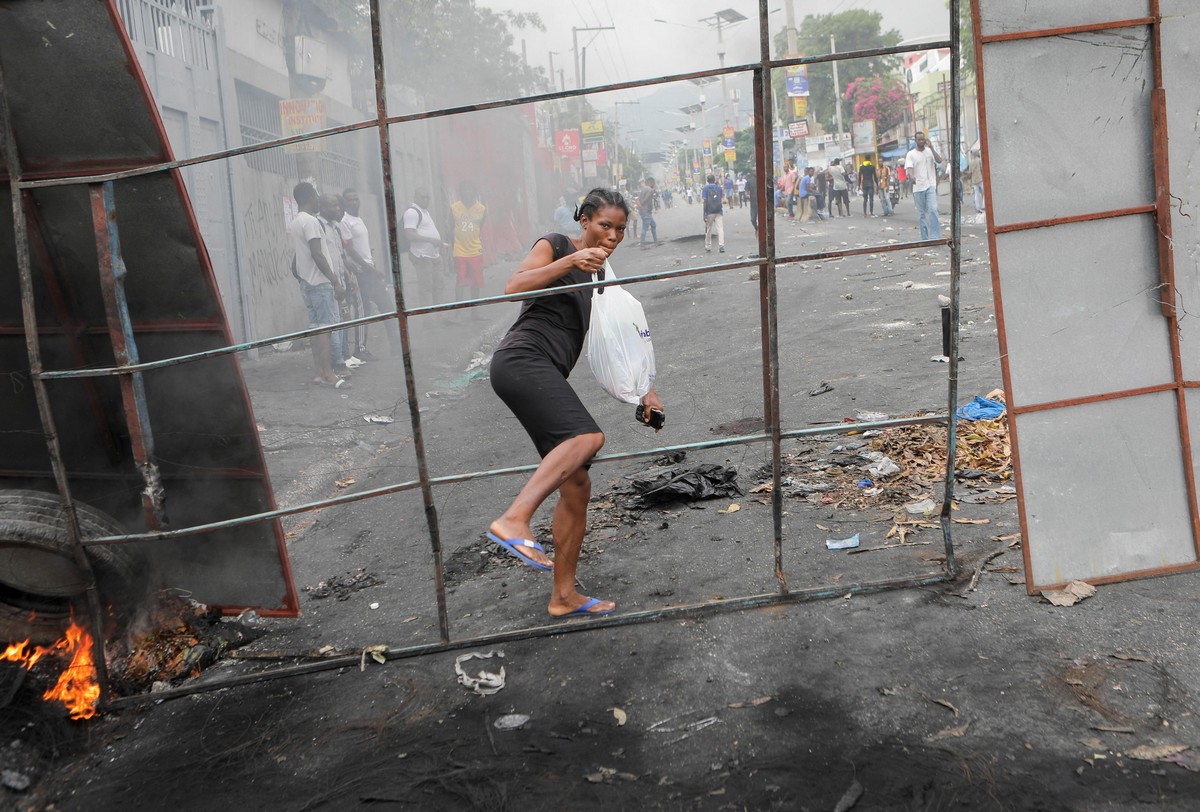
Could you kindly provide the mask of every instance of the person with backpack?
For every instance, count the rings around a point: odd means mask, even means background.
[[[723,223],[723,209],[722,200],[724,193],[722,187],[716,183],[714,175],[710,174],[707,177],[707,183],[701,191],[702,209],[705,226],[705,249],[707,253],[711,253],[711,239],[714,226],[716,230],[719,252],[725,252]]]
[[[407,243],[408,258],[412,264],[415,283],[424,304],[440,304],[444,299],[444,290],[447,273],[441,257],[441,249],[450,247],[441,237],[438,229],[427,208],[431,200],[429,192],[422,187],[414,191],[413,202],[405,211],[402,218],[403,238]],[[414,301],[409,306],[419,303]]]

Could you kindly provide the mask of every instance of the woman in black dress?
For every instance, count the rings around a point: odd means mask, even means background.
[[[584,535],[591,484],[587,467],[604,442],[604,435],[566,380],[581,353],[590,319],[592,290],[578,290],[526,301],[517,320],[492,356],[490,375],[495,392],[515,414],[537,447],[543,461],[507,510],[490,525],[487,536],[524,563],[538,569],[553,570],[554,586],[547,610],[553,616],[609,614],[616,604],[581,595],[575,588],[575,573]],[[594,188],[580,205],[575,217],[583,230],[579,239],[553,233],[540,238],[509,280],[504,291],[511,294],[589,282],[624,238],[629,207],[618,192]],[[538,507],[555,490],[560,492],[552,523],[555,557],[552,563],[534,539],[529,523]],[[653,389],[642,400],[647,424],[653,410],[664,410]]]

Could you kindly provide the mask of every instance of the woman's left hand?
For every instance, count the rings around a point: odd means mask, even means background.
[[[641,400],[643,407],[643,422],[648,425],[652,416],[650,411],[655,410],[665,413],[665,409],[655,390],[651,389]]]

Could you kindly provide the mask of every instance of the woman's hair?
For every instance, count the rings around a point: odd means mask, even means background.
[[[584,215],[590,218],[600,209],[610,206],[614,206],[621,209],[628,218],[630,209],[622,194],[614,190],[603,188],[595,188],[588,192],[585,198],[576,208],[573,219],[579,222]]]

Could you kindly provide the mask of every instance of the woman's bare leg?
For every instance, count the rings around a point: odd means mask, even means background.
[[[505,512],[490,525],[490,531],[505,540],[520,538],[533,539],[533,534],[529,524],[535,512],[550,494],[559,489],[568,479],[583,470],[583,466],[600,450],[604,441],[603,433],[590,433],[577,436],[563,442],[546,455],[532,476]],[[552,563],[544,554],[530,548],[518,547],[522,555],[540,563],[548,565]],[[586,515],[586,499],[583,510]],[[556,545],[558,540],[555,532]]]
[[[591,481],[587,470],[581,468],[559,487],[560,497],[553,516],[553,533],[555,554],[554,587],[548,607],[549,614],[557,616],[567,614],[581,607],[589,599],[577,591],[575,585],[576,571],[586,527],[587,510],[591,493]],[[603,601],[588,611],[608,611],[616,608],[614,603]]]

